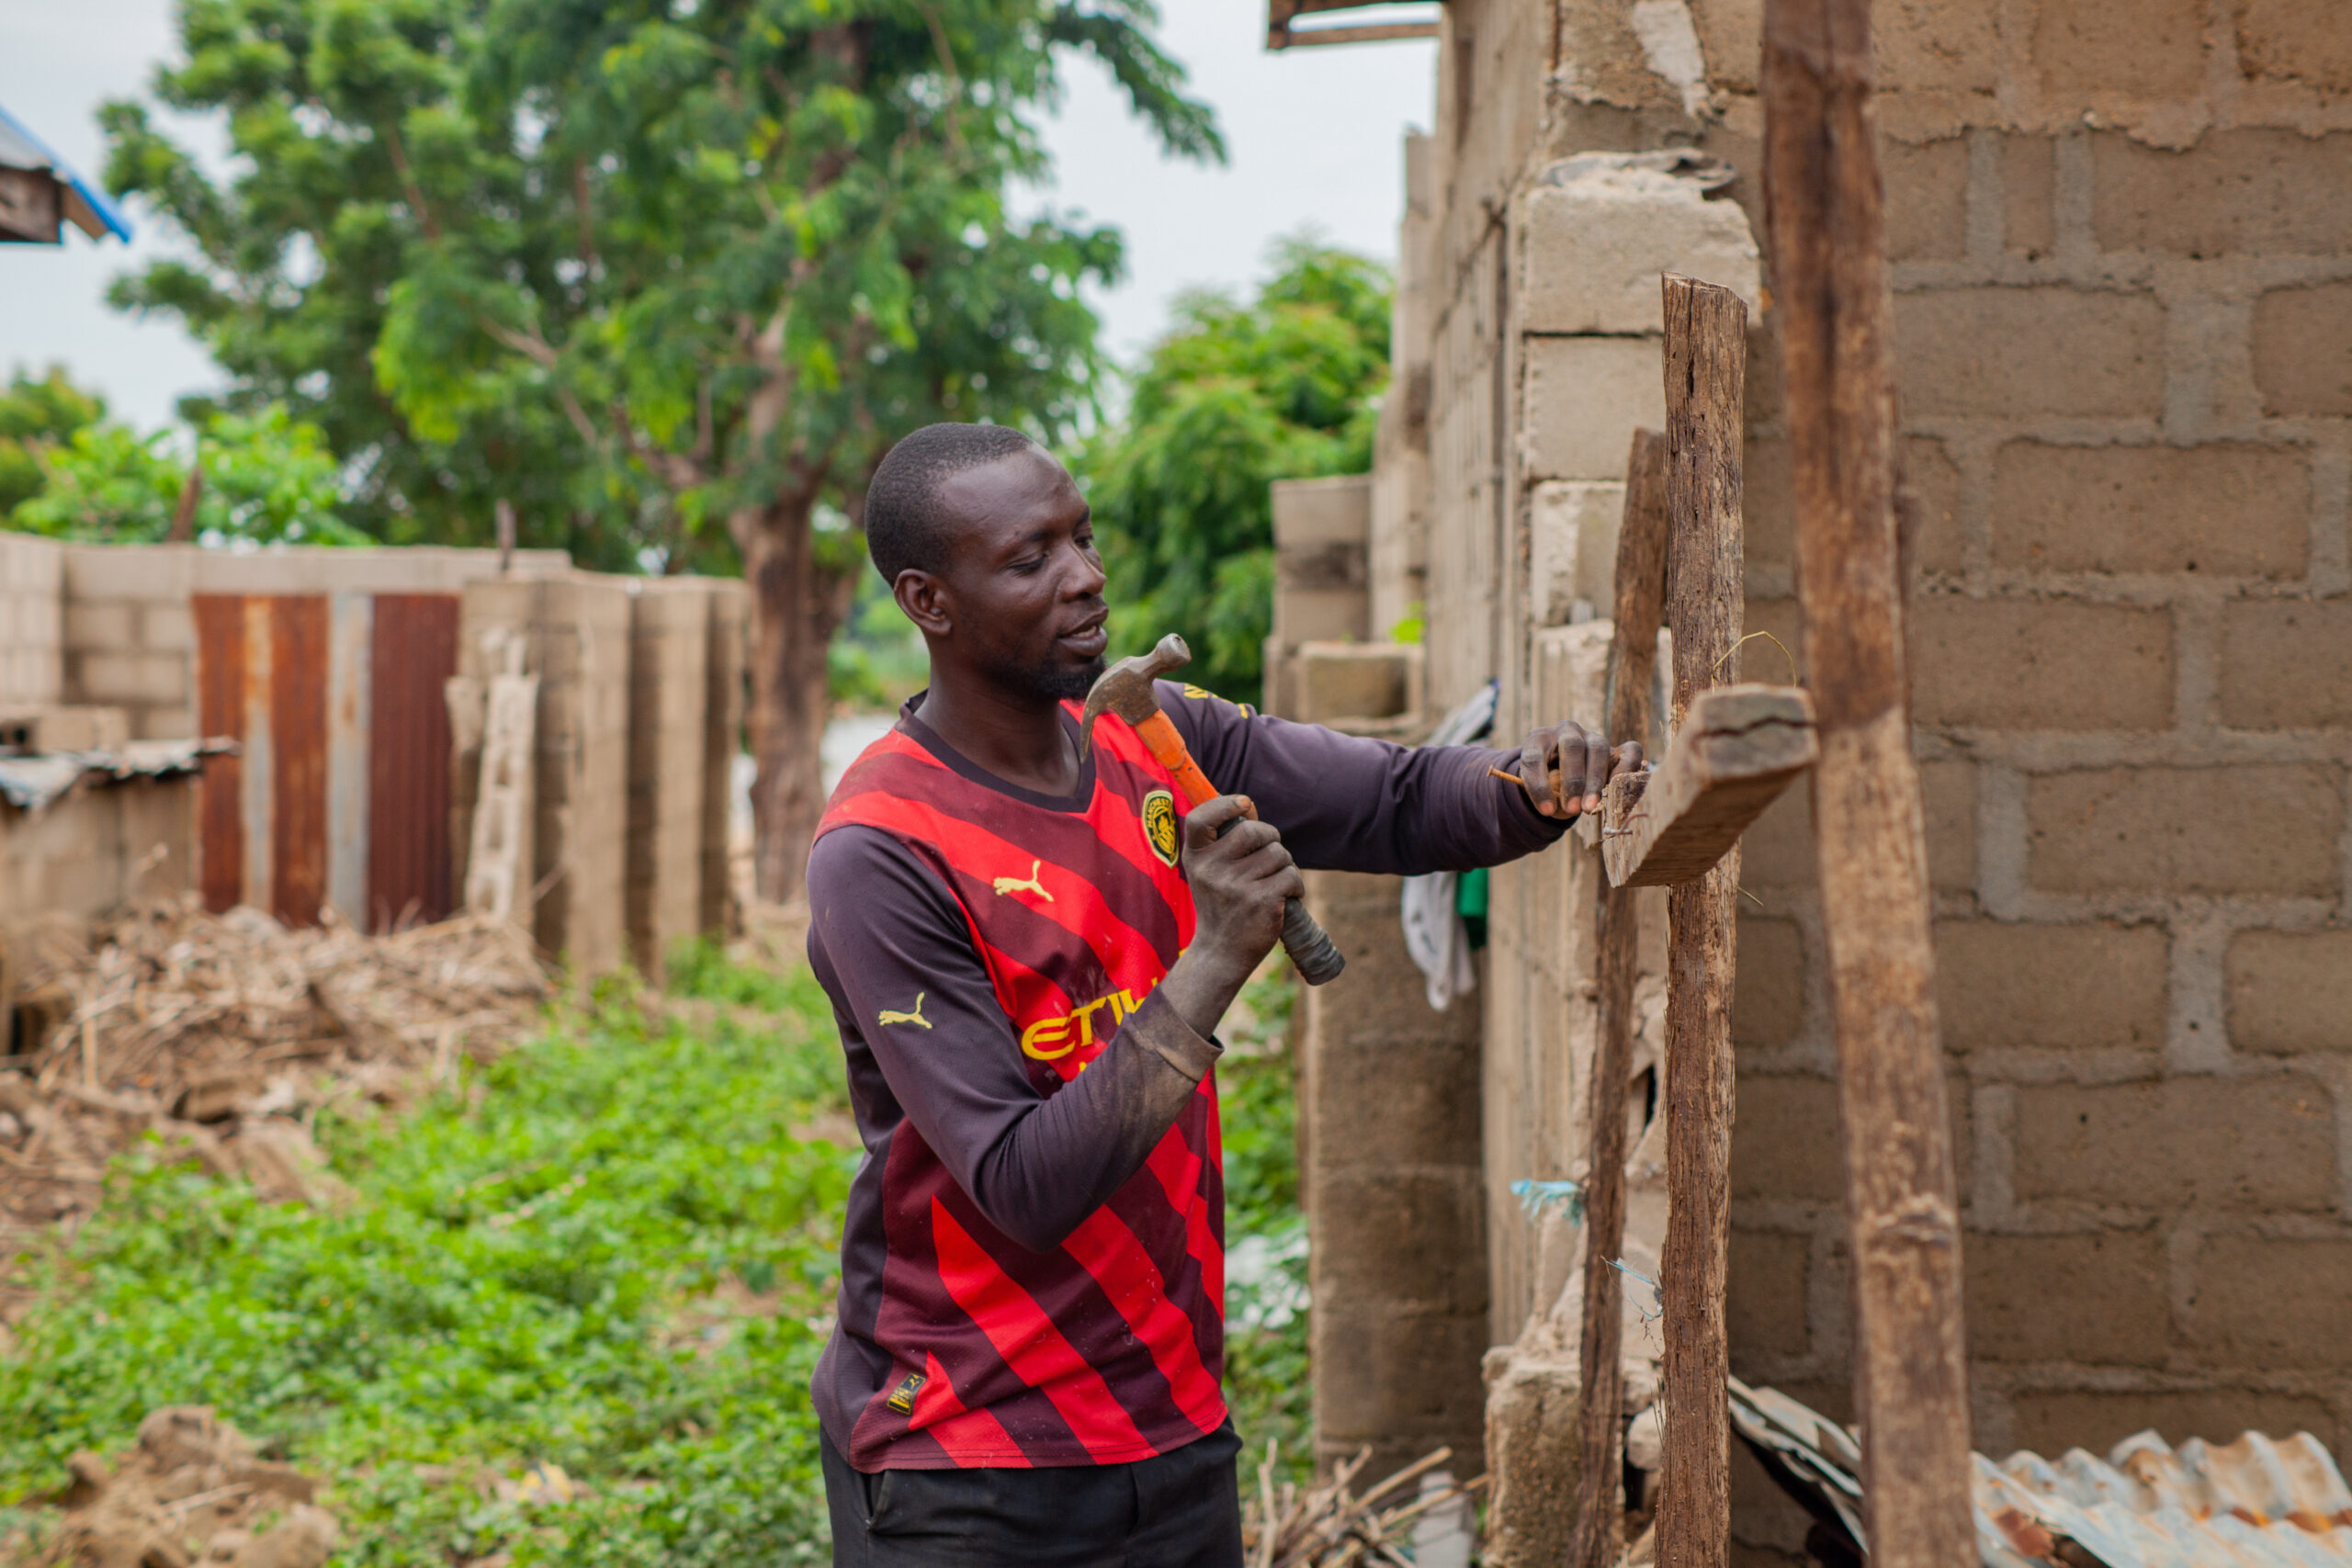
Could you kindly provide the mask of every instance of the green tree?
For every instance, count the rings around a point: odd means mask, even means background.
[[[196,439],[196,466],[201,476],[190,534],[198,542],[355,544],[371,541],[338,515],[341,467],[314,426],[291,420],[282,405],[269,404],[253,414],[216,413]],[[43,451],[46,487],[16,506],[7,520],[14,527],[53,536],[115,542],[156,542],[167,536],[189,479],[190,461],[164,431],[143,437],[122,424],[101,421],[76,429],[65,445]]]
[[[187,63],[160,73],[156,94],[175,108],[224,114],[237,162],[225,183],[210,179],[132,103],[106,109],[115,188],[141,193],[192,242],[197,260],[158,264],[118,289],[119,304],[178,313],[231,372],[232,403],[284,399],[355,466],[354,519],[383,538],[480,541],[498,497],[513,500],[531,536],[602,565],[741,570],[753,589],[752,733],[760,892],[790,894],[818,812],[829,640],[849,608],[864,484],[892,438],[932,419],[997,420],[1054,439],[1092,404],[1100,367],[1081,285],[1115,276],[1121,254],[1114,231],[1010,211],[1007,187],[1046,173],[1036,123],[1073,49],[1102,61],[1172,153],[1221,157],[1214,123],[1153,40],[1151,0],[186,0],[179,17]]]
[[[1273,573],[1270,481],[1368,470],[1380,394],[1387,377],[1390,281],[1377,263],[1301,237],[1276,243],[1271,277],[1247,304],[1220,292],[1192,293],[1177,301],[1173,329],[1152,350],[1136,379],[1125,420],[1091,444],[1081,463],[1110,570],[1116,653],[1140,651],[1170,628],[1185,632],[1196,653],[1192,677],[1231,695],[1256,696],[1271,616]]]
[[[0,398],[0,519],[5,519],[18,504],[39,492],[46,482],[43,463],[51,449],[71,439],[74,433],[105,418],[106,407],[102,396],[75,387],[62,366],[53,365],[37,380],[18,367]]]

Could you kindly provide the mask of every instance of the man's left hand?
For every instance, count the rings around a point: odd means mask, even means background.
[[[1532,732],[1523,742],[1518,773],[1530,798],[1544,816],[1563,819],[1600,809],[1602,791],[1612,777],[1642,769],[1644,749],[1635,741],[1611,747],[1604,734],[1568,719],[1555,727]]]

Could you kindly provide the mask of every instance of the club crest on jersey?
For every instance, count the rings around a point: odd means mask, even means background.
[[[1165,789],[1155,789],[1147,794],[1142,804],[1141,817],[1148,840],[1154,853],[1170,867],[1176,866],[1178,859],[1178,830],[1172,794]]]

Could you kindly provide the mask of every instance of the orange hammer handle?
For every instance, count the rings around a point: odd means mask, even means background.
[[[1168,769],[1192,806],[1197,807],[1215,797],[1217,793],[1192,758],[1182,738],[1164,712],[1156,712],[1132,728],[1161,766]]]

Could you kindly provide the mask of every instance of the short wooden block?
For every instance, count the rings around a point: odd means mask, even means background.
[[[1615,778],[1604,796],[1601,835],[1606,869],[1612,886],[1671,886],[1696,880],[1717,862],[1771,802],[1818,758],[1812,698],[1801,688],[1743,683],[1704,692],[1692,701],[1662,763],[1655,772]]]

